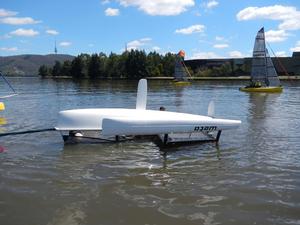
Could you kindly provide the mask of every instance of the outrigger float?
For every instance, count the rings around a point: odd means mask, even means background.
[[[127,140],[138,139],[142,137],[150,138],[154,137],[158,144],[165,146],[177,144],[190,143],[209,141],[218,142],[222,131],[232,129],[238,128],[242,121],[238,120],[218,119],[213,117],[214,111],[214,107],[213,102],[209,105],[208,116],[157,110],[152,110],[146,109],[147,99],[147,80],[140,79],[138,86],[136,109],[114,108],[75,109],[74,110],[59,111],[58,122],[55,129],[60,131],[65,142],[80,142],[84,140],[106,142],[117,142]]]

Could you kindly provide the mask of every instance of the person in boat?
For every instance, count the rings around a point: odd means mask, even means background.
[[[250,85],[246,87],[253,88],[255,88],[262,87],[262,86],[261,82],[257,81],[251,81]]]

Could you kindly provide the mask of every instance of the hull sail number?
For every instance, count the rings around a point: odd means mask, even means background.
[[[210,132],[215,131],[217,130],[217,126],[195,126],[194,131],[195,132],[200,132],[205,131]]]

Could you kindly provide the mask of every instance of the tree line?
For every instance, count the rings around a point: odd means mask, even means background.
[[[81,78],[99,79],[108,78],[117,78],[138,79],[146,77],[173,76],[174,72],[174,65],[176,54],[168,53],[163,56],[155,52],[146,53],[145,51],[137,50],[132,50],[130,51],[126,51],[121,54],[110,53],[108,56],[104,53],[94,54],[91,55],[87,54],[80,54],[71,61],[67,60],[62,63],[58,61],[55,62],[54,66],[50,67],[43,65],[39,68],[39,75],[43,77],[59,77],[66,76],[80,79]]]

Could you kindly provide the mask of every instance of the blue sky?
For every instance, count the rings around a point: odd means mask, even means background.
[[[255,36],[257,31],[264,25],[266,33],[266,39],[277,56],[290,56],[293,51],[300,51],[300,0],[242,0],[109,0],[91,0],[87,1],[77,0],[55,0],[49,1],[27,0],[2,0],[0,4],[0,56],[27,54],[49,54],[54,52],[54,41],[57,43],[58,53],[76,55],[83,53],[121,53],[127,44],[127,49],[143,49],[147,52],[156,51],[162,54],[169,52],[177,52],[182,48],[186,53],[186,58],[219,58],[251,56]]]

